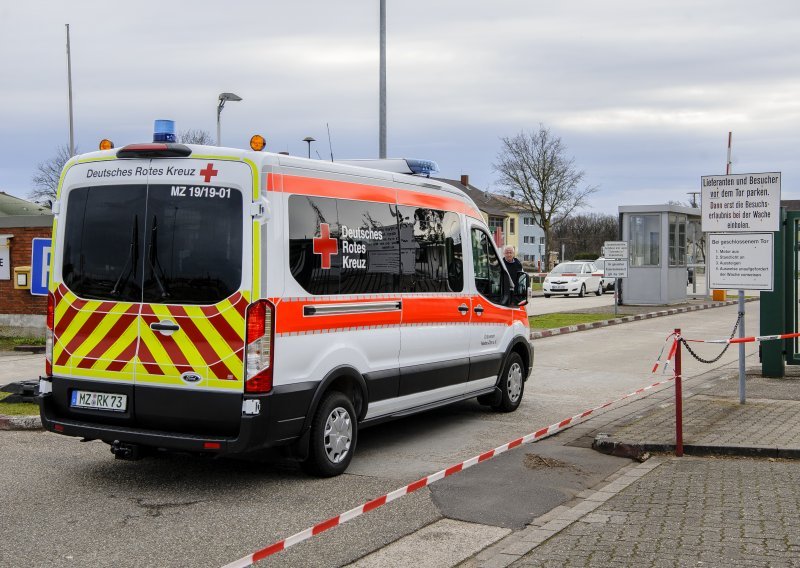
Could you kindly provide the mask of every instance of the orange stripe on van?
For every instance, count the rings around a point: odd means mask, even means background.
[[[489,323],[511,325],[515,321],[521,321],[527,326],[528,322],[525,310],[496,306],[479,296],[416,296],[411,295],[382,298],[346,299],[328,299],[306,298],[288,299],[269,298],[276,306],[276,316],[275,331],[277,335],[325,333],[382,327],[426,325],[456,325]],[[366,313],[362,314],[354,313],[305,316],[303,307],[307,306],[383,302],[397,301],[402,300],[402,310]],[[483,315],[477,316],[471,309],[479,304],[484,307]],[[457,307],[464,303],[469,310],[466,315],[461,315]]]
[[[309,195],[324,197],[388,203],[396,203],[403,205],[424,207],[453,212],[462,213],[477,219],[482,219],[480,212],[465,201],[443,195],[430,194],[422,192],[326,179],[284,175],[280,177],[283,184],[278,183],[277,176],[269,174],[267,187],[269,191],[280,191],[276,188],[282,184],[282,191],[286,193]]]
[[[278,304],[278,298],[269,299],[276,305],[276,313],[275,332],[279,334],[294,333],[302,333],[318,331],[328,331],[341,328],[399,325],[401,321],[401,310],[382,312],[375,312],[359,314],[340,314],[305,316],[303,307],[318,304],[330,305],[343,304],[368,303],[378,301],[392,302],[401,300],[399,296],[380,300],[369,299],[361,300],[320,300],[315,299],[282,301]]]
[[[470,323],[471,300],[469,296],[440,297],[416,297],[411,296],[403,298],[402,323],[407,324],[434,323]],[[457,308],[464,303],[467,308],[466,314],[462,315]]]

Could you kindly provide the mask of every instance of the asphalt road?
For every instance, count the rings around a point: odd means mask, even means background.
[[[534,296],[529,302],[527,306],[527,311],[529,316],[560,312],[565,312],[585,308],[589,308],[608,307],[608,313],[614,313],[614,294],[612,290],[600,296],[593,294],[589,294],[581,298],[574,296],[551,296],[549,299],[542,296]]]
[[[728,336],[736,319],[736,307],[725,307],[537,340],[534,374],[518,412],[495,415],[471,401],[364,430],[348,474],[323,481],[307,477],[291,464],[273,464],[167,456],[134,462],[115,461],[105,445],[41,432],[0,432],[0,566],[220,566],[407,483],[655,381],[649,370],[669,331],[681,326],[689,337],[715,338]],[[266,566],[341,566],[445,516],[491,526],[513,528],[575,494],[628,461],[540,442],[508,453],[367,514],[259,564]],[[578,476],[542,478],[541,489],[528,496],[514,493],[514,480],[532,475],[531,460],[548,458],[575,465]],[[686,376],[735,362],[736,350],[732,348],[718,364],[706,367],[684,356]],[[748,333],[757,332],[758,302],[748,304]],[[720,346],[699,346],[705,356],[716,355]]]

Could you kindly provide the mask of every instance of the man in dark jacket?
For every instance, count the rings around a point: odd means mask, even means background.
[[[523,272],[522,264],[519,259],[514,256],[514,247],[509,245],[504,247],[503,252],[504,256],[503,258],[506,269],[511,277],[512,284],[515,288],[516,286],[519,274]]]

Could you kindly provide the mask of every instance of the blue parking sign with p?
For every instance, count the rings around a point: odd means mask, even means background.
[[[41,238],[33,238],[32,242],[31,281],[30,291],[32,295],[48,295],[48,287],[51,247],[51,239]]]

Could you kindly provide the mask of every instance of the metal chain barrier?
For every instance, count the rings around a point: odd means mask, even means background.
[[[705,359],[701,357],[693,351],[686,339],[680,336],[680,341],[692,357],[698,361],[705,364],[712,364],[721,359],[732,343],[727,343],[719,355],[713,359]],[[729,339],[733,339],[740,324],[743,314],[739,313],[737,320],[734,326]]]

